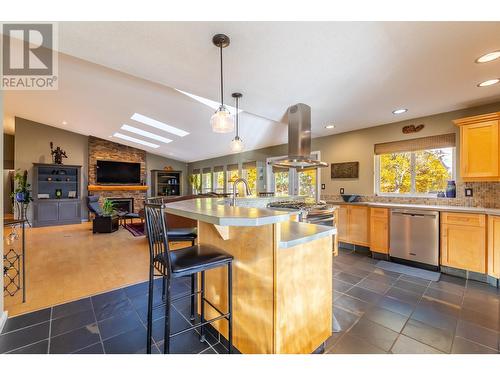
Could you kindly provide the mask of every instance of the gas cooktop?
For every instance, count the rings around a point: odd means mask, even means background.
[[[330,207],[326,203],[321,201],[319,202],[309,203],[301,201],[275,201],[277,202],[272,202],[268,204],[268,208],[283,208],[301,210],[316,210],[327,209]]]

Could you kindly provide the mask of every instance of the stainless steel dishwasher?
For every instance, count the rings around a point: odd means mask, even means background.
[[[390,240],[390,249],[389,254],[391,257],[406,261],[410,261],[430,266],[435,269],[439,267],[439,212],[435,211],[400,209],[394,209],[391,211]]]

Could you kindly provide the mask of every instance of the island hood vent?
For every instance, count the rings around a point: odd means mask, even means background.
[[[286,168],[307,169],[313,169],[321,167],[328,167],[327,163],[316,160],[311,157],[311,109],[307,104],[299,103],[288,108],[288,119],[289,123],[288,132],[288,157],[276,160],[271,164],[276,167]]]

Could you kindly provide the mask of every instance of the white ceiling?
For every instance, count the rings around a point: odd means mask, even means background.
[[[243,92],[242,136],[249,150],[286,142],[286,125],[282,124],[287,107],[300,101],[312,106],[313,137],[347,131],[481,104],[500,100],[500,85],[483,88],[475,87],[479,82],[500,76],[500,61],[479,65],[473,61],[484,53],[500,49],[500,22],[391,22],[326,22],[320,23],[290,22],[64,22],[59,25],[60,75],[58,92],[5,92],[5,110],[7,115],[16,115],[81,133],[107,138],[124,123],[136,126],[129,118],[136,111],[192,133],[183,138],[165,135],[175,141],[152,151],[187,162],[228,154],[231,136],[211,133],[209,120],[213,110],[177,92],[175,88],[218,101],[219,71],[218,49],[210,42],[216,32],[230,35],[231,44],[224,52],[226,102],[232,103],[231,92]],[[409,108],[408,113],[396,117],[390,112],[399,107]],[[327,123],[337,124],[334,130],[323,129]],[[150,131],[147,126],[137,126]]]

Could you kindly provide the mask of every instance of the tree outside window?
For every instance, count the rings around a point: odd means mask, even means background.
[[[242,170],[242,174],[245,179],[247,180],[249,188],[251,192],[251,196],[256,196],[257,194],[257,188],[256,184],[257,180],[257,171],[256,167],[250,167],[252,168],[247,168]],[[240,195],[242,194],[240,191]]]
[[[212,173],[210,172],[206,172],[202,174],[202,189],[204,193],[211,192],[212,190]]]
[[[453,166],[454,148],[448,146],[447,148],[420,150],[422,151],[392,153],[379,155],[379,169],[378,173],[379,177],[377,193],[387,194],[432,195],[446,191],[447,181],[453,179],[454,173]]]
[[[312,198],[316,198],[317,182],[317,169],[307,170],[298,172],[298,179],[299,195],[307,196]]]
[[[289,194],[289,172],[288,170],[285,170],[281,171],[275,171],[274,173],[274,177],[275,195],[278,196],[288,196]]]
[[[214,172],[214,191],[218,193],[224,193],[224,189],[225,181],[224,171],[216,171],[218,172]]]

